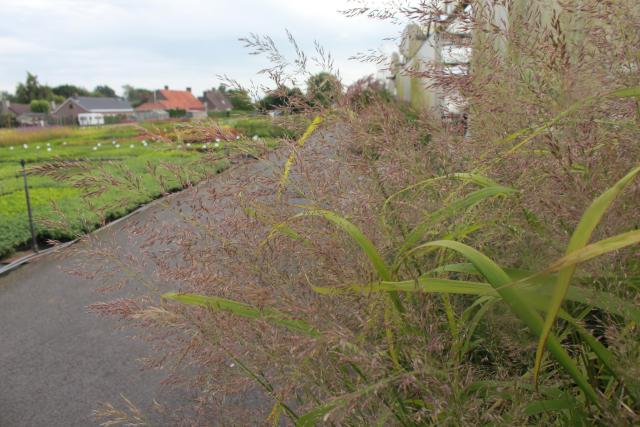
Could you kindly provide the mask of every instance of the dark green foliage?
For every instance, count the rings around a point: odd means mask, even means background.
[[[232,116],[233,115],[245,115],[245,113],[244,112],[236,111],[210,111],[207,113],[208,117],[215,118],[227,118]]]
[[[29,103],[33,100],[52,100],[54,95],[54,94],[51,88],[45,85],[41,85],[38,81],[37,76],[27,72],[27,77],[25,83],[19,83],[16,88],[15,101],[21,103]]]
[[[92,94],[92,96],[101,97],[115,97],[117,96],[115,91],[110,87],[106,85],[100,85],[96,86]]]
[[[171,118],[179,118],[186,117],[187,113],[186,110],[182,109],[169,109],[171,110],[167,110]]]
[[[153,91],[147,89],[139,88],[135,88],[130,85],[124,85],[123,88],[124,93],[124,97],[130,102],[133,107],[136,107],[144,103],[153,101]]]
[[[294,112],[299,111],[302,106],[306,104],[302,91],[298,88],[290,88],[283,85],[267,94],[263,99],[259,101],[259,108],[263,110],[268,110],[287,109]]]
[[[306,93],[307,99],[312,106],[318,106],[327,107],[333,104],[342,93],[342,84],[335,75],[325,72],[321,72],[309,78],[307,82],[307,91]]]
[[[32,100],[30,103],[30,108],[31,112],[38,113],[45,113],[45,114],[49,113],[50,109],[50,103],[46,100],[41,100],[35,99],[37,100]]]
[[[65,99],[75,96],[90,96],[90,92],[86,89],[82,87],[77,86],[70,84],[65,84],[54,87],[52,90],[54,94],[62,97]]]
[[[223,84],[221,86],[224,90],[220,91],[224,93],[226,92],[233,107],[233,109],[243,111],[253,111],[255,108],[247,90],[241,89],[226,89]]]

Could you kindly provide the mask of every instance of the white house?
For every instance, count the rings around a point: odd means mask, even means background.
[[[436,76],[449,76],[464,75],[468,73],[471,54],[471,34],[467,20],[472,6],[465,1],[457,1],[442,4],[443,14],[433,21],[425,25],[409,24],[403,34],[398,53],[392,56],[390,68],[395,85],[396,97],[412,104],[415,108],[432,110],[446,116],[463,114],[465,107],[464,99],[458,93],[438,87]]]
[[[85,114],[94,115],[99,114],[103,117],[124,117],[133,115],[134,111],[128,101],[120,98],[98,97],[71,97],[66,100],[51,113],[51,114],[59,123],[70,124],[80,123],[80,115]],[[85,115],[83,120],[86,124],[89,120]],[[92,121],[95,121],[97,116],[93,116]]]

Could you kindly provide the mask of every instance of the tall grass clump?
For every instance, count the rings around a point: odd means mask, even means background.
[[[391,100],[382,88],[363,78],[329,109],[304,112],[315,119],[309,132],[277,155],[266,156],[259,176],[236,175],[182,211],[183,225],[162,231],[153,222],[136,231],[148,239],[147,247],[166,241],[162,251],[146,250],[136,254],[139,266],[153,264],[160,282],[172,284],[172,292],[157,291],[94,306],[95,311],[118,316],[144,328],[161,352],[147,364],[156,368],[177,360],[171,379],[199,392],[202,423],[313,425],[634,425],[640,421],[639,257],[640,225],[639,77],[640,35],[635,28],[640,12],[635,2],[540,2],[475,2],[466,19],[474,28],[472,73],[464,77],[446,75],[434,65],[408,73],[462,94],[468,104],[468,133],[442,123],[437,111],[417,111]],[[352,9],[346,14],[430,22],[438,11],[421,1],[412,8]],[[259,50],[288,65],[267,41]],[[508,12],[510,26],[494,25],[500,10]],[[231,397],[262,393],[258,403]]]
[[[69,137],[77,135],[77,130],[70,127],[47,127],[49,128],[26,129],[5,129],[0,131],[0,145],[17,145],[27,143],[40,142],[44,142],[55,139]]]

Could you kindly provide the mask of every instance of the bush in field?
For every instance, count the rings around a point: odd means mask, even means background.
[[[284,85],[282,85],[267,93],[258,103],[259,109],[269,111],[278,110],[290,112],[299,112],[308,106],[307,100],[301,90],[296,87],[291,88]]]
[[[243,111],[254,111],[255,107],[251,98],[247,90],[241,89],[226,89],[225,92],[229,98],[234,110]]]
[[[174,118],[181,118],[186,117],[187,113],[187,111],[183,109],[170,109],[169,111],[168,109],[169,117]]]
[[[393,97],[381,81],[377,80],[373,76],[369,76],[360,79],[348,87],[343,102],[355,111],[369,106],[378,102],[392,102]]]
[[[322,72],[310,77],[307,81],[306,97],[309,103],[313,106],[329,107],[339,99],[342,93],[342,85],[336,76],[327,72]]]
[[[48,114],[50,110],[50,105],[48,101],[44,100],[32,100],[30,104],[30,108],[31,112],[38,113],[43,113]]]

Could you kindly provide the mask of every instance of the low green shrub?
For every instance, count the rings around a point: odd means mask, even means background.
[[[256,135],[262,138],[294,138],[300,135],[295,131],[273,123],[269,118],[261,117],[256,117],[254,118],[246,118],[235,120],[230,123],[233,127],[242,132],[249,137]]]

